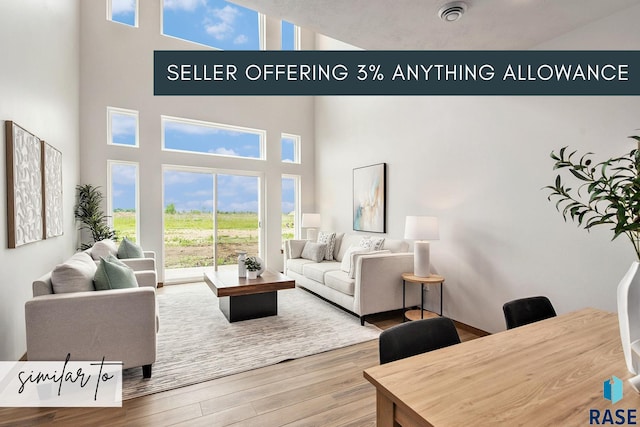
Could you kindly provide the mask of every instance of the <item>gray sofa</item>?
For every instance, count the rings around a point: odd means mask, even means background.
[[[133,288],[55,293],[51,278],[52,272],[47,273],[33,282],[33,298],[25,303],[26,336],[27,340],[27,359],[39,361],[63,361],[69,353],[72,360],[89,361],[99,360],[123,361],[123,368],[143,367],[143,377],[151,378],[151,368],[156,359],[156,335],[159,328],[159,320],[156,293],[157,275],[155,270],[140,270],[155,265],[154,253],[149,252],[145,254],[151,261],[139,259],[121,260],[133,269],[138,286]],[[66,262],[77,258],[86,263],[93,263],[89,252],[78,252]]]
[[[363,325],[366,315],[403,308],[401,273],[413,271],[413,253],[409,252],[409,244],[404,240],[385,239],[381,250],[364,253],[351,253],[351,270],[346,272],[342,260],[350,247],[358,246],[361,240],[367,236],[355,233],[336,233],[335,246],[333,252],[333,260],[325,260],[318,262],[302,257],[307,240],[290,240],[285,243],[284,257],[285,261],[285,274],[295,280],[297,284],[359,316]],[[420,304],[420,287],[406,287],[406,306],[411,307]]]

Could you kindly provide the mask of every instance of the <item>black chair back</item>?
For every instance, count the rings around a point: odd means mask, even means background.
[[[380,364],[384,364],[397,360],[453,345],[461,342],[453,321],[445,317],[427,319],[414,321],[394,326],[382,332],[379,338],[379,350]]]
[[[503,310],[507,329],[511,329],[528,324],[556,316],[556,313],[553,306],[548,298],[544,296],[537,296],[519,299],[508,302],[503,305]]]

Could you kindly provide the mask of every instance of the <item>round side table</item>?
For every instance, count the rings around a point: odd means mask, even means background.
[[[424,289],[425,285],[440,285],[440,311],[439,316],[442,316],[443,312],[443,297],[442,286],[444,281],[444,277],[439,275],[432,275],[425,277],[416,276],[412,273],[402,273],[403,287],[403,322],[406,320],[415,320],[424,319],[426,314],[427,318],[432,317],[436,317],[439,315],[430,311],[424,310]],[[406,305],[405,301],[406,287],[407,283],[421,284],[421,303],[420,310],[412,310],[406,311]]]

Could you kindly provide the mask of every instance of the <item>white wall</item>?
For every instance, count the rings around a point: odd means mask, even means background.
[[[75,186],[78,182],[79,140],[78,134],[79,60],[79,6],[77,0],[23,0],[0,2],[0,36],[3,60],[0,69],[0,122],[2,129],[0,136],[0,161],[3,171],[0,175],[0,222],[2,229],[0,236],[0,360],[18,360],[26,350],[24,304],[32,295],[31,282],[52,268],[75,251],[76,235],[73,213],[75,198]],[[60,150],[63,158],[63,183],[64,235],[8,250],[7,232],[5,140],[4,120],[12,120]]]
[[[380,162],[388,163],[388,237],[403,237],[405,215],[434,215],[440,217],[440,240],[431,244],[432,261],[439,273],[445,276],[444,314],[468,324],[492,332],[504,329],[502,304],[510,299],[541,294],[548,295],[560,313],[588,306],[616,311],[615,288],[634,258],[633,246],[623,237],[610,243],[612,233],[603,228],[589,233],[563,221],[541,188],[552,183],[555,177],[549,153],[565,145],[596,153],[601,160],[627,152],[635,146],[627,137],[639,128],[640,97],[424,97],[316,97],[316,184],[317,204],[327,229],[352,230],[352,195],[344,185],[351,182],[352,168]],[[608,49],[640,47],[637,28],[632,43],[625,34],[616,31],[620,19],[628,21],[629,28],[640,16],[640,8],[633,8],[620,15],[600,21],[545,45],[545,49],[591,48]],[[432,308],[437,308],[438,292],[428,293]],[[324,38],[317,44],[329,49],[332,43]]]
[[[157,251],[158,265],[163,266],[162,187],[162,164],[177,164],[211,168],[262,171],[266,178],[266,252],[263,256],[270,268],[280,269],[282,265],[280,234],[281,208],[281,177],[283,173],[301,176],[303,212],[314,210],[314,158],[313,99],[309,97],[153,97],[153,50],[201,49],[205,47],[161,35],[161,0],[139,1],[139,29],[106,21],[104,1],[82,2],[81,51],[81,138],[83,142],[81,153],[81,182],[107,187],[107,159],[140,162],[140,242],[145,249]],[[174,116],[267,130],[267,161],[228,158],[161,151],[160,115]],[[106,106],[139,110],[140,149],[107,145]],[[302,139],[302,165],[282,164],[280,160],[280,136],[282,132],[300,135]],[[280,23],[267,19],[268,40],[279,40]],[[268,42],[268,48],[276,48],[272,42]]]

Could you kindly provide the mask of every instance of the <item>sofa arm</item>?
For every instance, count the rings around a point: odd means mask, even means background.
[[[144,271],[134,271],[135,276],[139,287],[150,287],[157,288],[157,273],[153,270],[146,270]]]
[[[291,259],[300,258],[305,245],[308,240],[302,240],[290,239],[285,242],[284,252],[285,260]]]
[[[126,258],[119,260],[128,266],[135,271],[139,271],[150,270],[156,271],[155,258]]]
[[[64,360],[69,352],[71,360],[90,361],[103,359],[124,362],[124,368],[154,364],[156,356],[156,298],[155,289],[150,287],[47,295],[34,298],[25,303],[25,315],[28,360],[53,361]]]
[[[402,308],[402,273],[413,271],[413,253],[385,253],[387,254],[366,255],[359,257],[356,266],[354,298],[355,312],[361,316],[374,313],[398,309]],[[420,287],[407,287],[406,302],[407,307],[418,304],[420,300]]]

